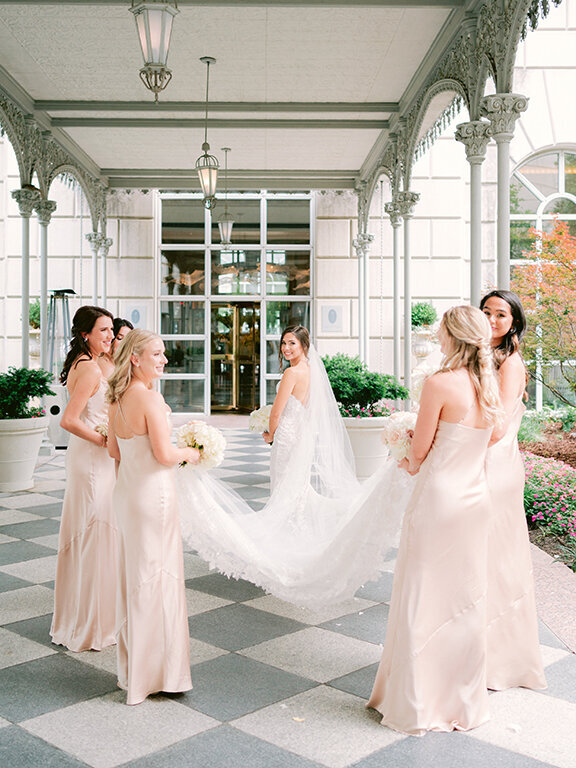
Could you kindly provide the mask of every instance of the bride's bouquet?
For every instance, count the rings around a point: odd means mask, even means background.
[[[409,432],[413,431],[416,423],[417,414],[413,412],[397,411],[386,418],[382,435],[382,441],[387,447],[392,458],[398,461],[400,461],[408,456],[411,439]]]
[[[106,422],[101,422],[103,423],[98,423],[94,428],[94,430],[100,434],[106,439],[108,438],[108,423]]]
[[[178,447],[190,447],[197,448],[200,453],[199,464],[191,466],[197,466],[206,469],[210,469],[220,465],[223,461],[226,442],[222,432],[202,421],[191,421],[177,429],[177,443]],[[187,465],[185,461],[181,466]]]
[[[410,398],[412,402],[412,406],[413,410],[418,410],[418,408],[424,384],[428,378],[436,372],[439,368],[426,364],[422,364],[414,369],[411,373],[411,377]]]
[[[249,430],[252,432],[263,433],[269,431],[269,419],[272,407],[272,405],[265,405],[251,412],[249,418]]]

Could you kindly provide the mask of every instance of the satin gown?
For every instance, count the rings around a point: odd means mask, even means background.
[[[516,439],[525,408],[520,398],[505,436],[488,450],[486,466],[488,485],[492,501],[488,540],[488,584],[487,607],[488,628],[487,643],[487,684],[490,689],[501,690],[517,686],[538,689],[547,688],[540,650],[529,539],[523,499],[525,470]]]
[[[162,465],[154,458],[148,435],[136,435],[128,439],[117,438],[121,456],[114,496],[114,507],[118,518],[119,536],[118,592],[117,607],[117,641],[118,685],[127,691],[127,705],[139,704],[150,694],[158,692],[179,692],[191,690],[189,637],[184,578],[182,541],[174,487],[173,468]]]
[[[403,524],[383,653],[368,706],[382,713],[382,724],[408,734],[421,735],[427,730],[445,731],[471,729],[489,719],[486,682],[486,552],[489,499],[484,466],[491,429],[475,429],[462,424],[440,421],[432,448],[421,466]]]
[[[72,651],[98,650],[115,643],[115,619],[117,540],[117,528],[112,506],[112,494],[115,481],[114,461],[110,457],[107,450],[75,435],[70,435],[66,458],[67,485],[64,498],[59,538],[55,588],[54,613],[50,632],[53,642],[65,646]],[[108,421],[108,409],[105,400],[107,381],[102,377],[99,389],[89,400],[80,417],[86,425],[93,428]]]

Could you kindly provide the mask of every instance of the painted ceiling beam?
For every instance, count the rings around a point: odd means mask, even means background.
[[[208,129],[226,128],[231,130],[248,128],[259,129],[364,129],[376,130],[388,128],[388,120],[355,120],[345,119],[339,120],[317,119],[306,120],[272,119],[208,119]],[[164,129],[177,128],[204,128],[206,122],[202,119],[172,118],[108,118],[61,117],[52,119],[52,127],[57,128],[66,128],[70,127],[83,128],[103,127],[122,128],[160,128]]]
[[[210,112],[290,112],[294,113],[323,112],[345,113],[350,112],[371,112],[396,113],[399,109],[398,102],[212,102],[208,103]],[[110,111],[199,112],[204,113],[206,106],[206,102],[182,101],[160,101],[156,103],[152,101],[94,101],[36,100],[34,103],[35,109],[48,112],[69,111]]]

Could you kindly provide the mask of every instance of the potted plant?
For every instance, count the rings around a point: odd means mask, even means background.
[[[432,352],[433,346],[434,332],[431,326],[437,321],[437,313],[431,302],[419,302],[412,305],[411,310],[411,322],[413,334],[412,341],[412,351],[417,359],[419,365]]]
[[[0,492],[12,492],[26,490],[33,486],[33,474],[43,436],[48,427],[49,419],[42,408],[30,401],[53,393],[49,385],[53,378],[52,374],[42,369],[15,368],[11,366],[6,373],[0,374]]]
[[[38,298],[29,304],[29,310],[30,343],[30,356],[33,358],[40,359],[40,335],[41,313],[40,301]]]
[[[394,376],[370,371],[360,359],[341,353],[323,358],[325,368],[349,436],[355,458],[357,474],[359,478],[366,478],[374,472],[387,455],[387,451],[381,440],[381,435],[385,418],[391,414],[391,408],[385,401],[407,399],[409,394],[407,389],[399,384]]]

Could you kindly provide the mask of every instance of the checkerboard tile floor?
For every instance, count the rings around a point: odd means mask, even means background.
[[[550,688],[543,694],[519,689],[491,695],[492,721],[470,733],[428,734],[422,738],[406,737],[380,726],[378,715],[364,709],[380,655],[392,583],[392,571],[383,573],[379,581],[367,583],[348,603],[314,612],[279,601],[246,582],[230,580],[212,570],[193,552],[185,552],[185,563],[194,690],[186,694],[153,696],[137,707],[124,706],[125,693],[116,688],[114,648],[75,655],[51,644],[49,637],[59,518],[65,483],[64,454],[60,452],[37,467],[35,488],[28,492],[0,495],[0,766],[15,768],[117,768],[173,768],[197,766],[204,768],[346,768],[395,768],[491,768],[574,768],[576,737],[576,657],[542,624],[541,640]],[[268,494],[268,450],[259,437],[238,429],[226,431],[228,445],[226,462],[217,471],[256,509],[261,508]]]

